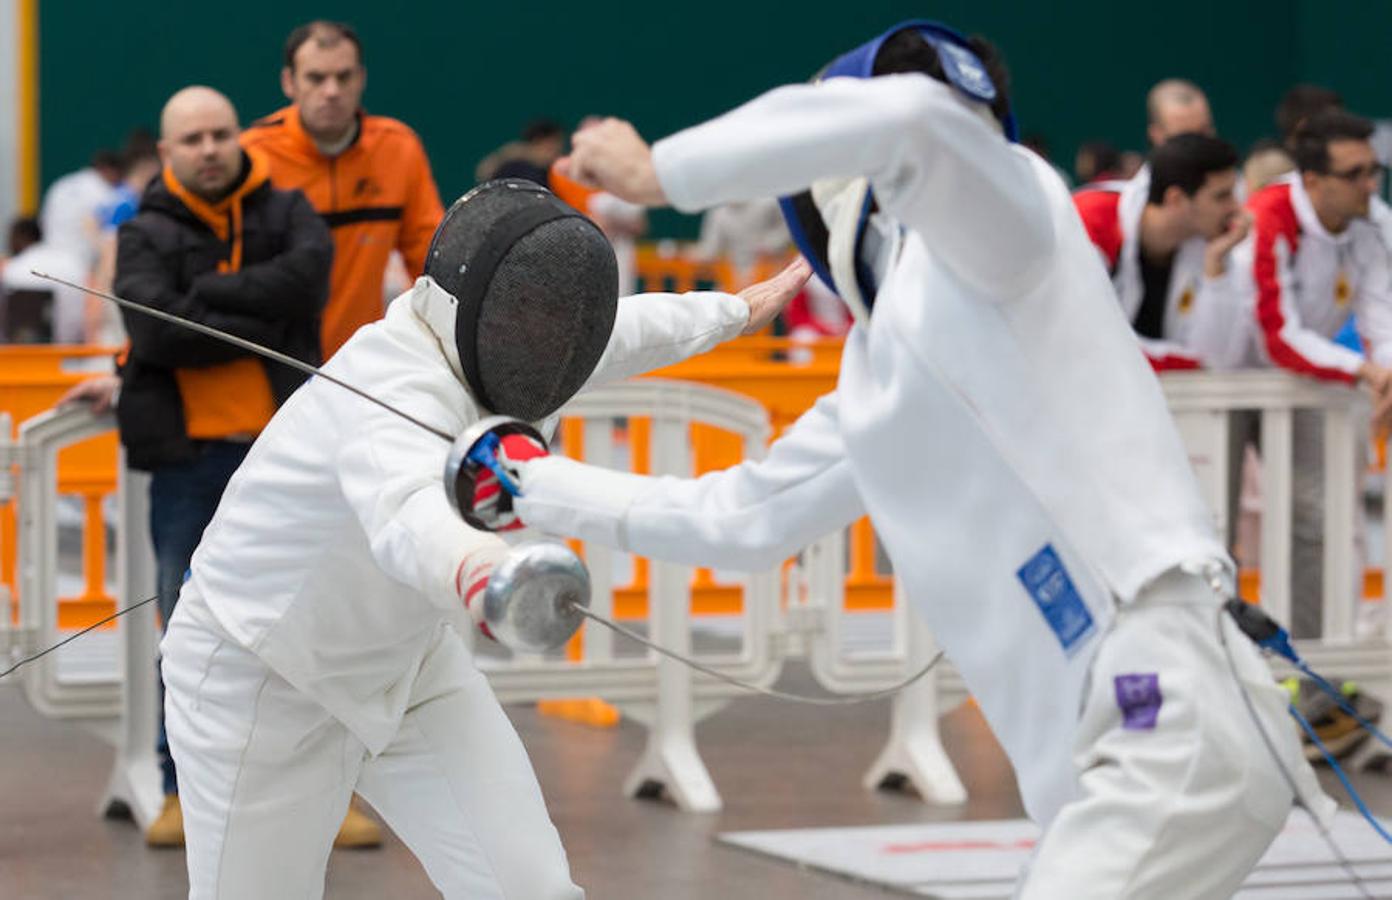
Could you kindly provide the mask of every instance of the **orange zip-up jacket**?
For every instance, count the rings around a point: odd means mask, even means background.
[[[329,299],[322,318],[322,350],[326,360],[361,326],[380,319],[383,313],[383,281],[391,250],[399,249],[412,279],[421,275],[430,241],[444,213],[423,146],[412,129],[392,118],[360,114],[358,136],[349,147],[333,158],[322,153],[303,128],[296,106],[287,107],[258,121],[242,133],[242,145],[263,154],[270,163],[272,184],[280,189],[301,191],[330,227],[336,242]]]
[[[258,434],[275,414],[276,406],[263,361],[249,356],[235,361],[207,367],[176,369],[174,373],[183,405],[187,433],[190,438],[215,440],[237,435],[250,436]],[[250,152],[251,169],[243,183],[227,197],[213,205],[187,191],[166,166],[160,175],[166,189],[229,246],[229,258],[218,265],[218,272],[236,272],[242,268],[242,200],[268,180],[268,167],[258,155]]]

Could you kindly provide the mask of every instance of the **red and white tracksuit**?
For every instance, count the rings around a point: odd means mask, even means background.
[[[1250,311],[1251,295],[1244,275],[1229,266],[1222,277],[1210,278],[1204,272],[1206,241],[1201,237],[1194,237],[1182,243],[1175,252],[1165,305],[1163,335],[1158,339],[1137,334],[1145,355],[1157,371],[1205,368],[1228,370],[1244,362],[1251,340]],[[1141,218],[1148,199],[1149,179],[1137,177],[1127,181],[1114,181],[1091,185],[1074,194],[1073,199],[1088,235],[1101,256],[1125,316],[1134,325],[1141,306],[1145,287],[1141,271]]]
[[[1353,383],[1364,357],[1333,340],[1352,314],[1356,314],[1359,331],[1370,351],[1371,360],[1382,365],[1392,365],[1392,275],[1389,271],[1388,248],[1378,227],[1369,219],[1354,219],[1342,233],[1332,235],[1320,222],[1297,174],[1258,191],[1248,202],[1253,218],[1252,235],[1234,251],[1234,266],[1247,269],[1256,288],[1255,318],[1258,329],[1258,358],[1276,366],[1319,379]]]

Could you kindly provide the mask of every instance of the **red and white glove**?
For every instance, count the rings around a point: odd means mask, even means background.
[[[495,637],[489,628],[484,615],[484,593],[494,569],[507,555],[507,546],[496,546],[491,540],[488,545],[473,550],[462,559],[456,570],[454,581],[454,588],[475,627],[485,636],[496,641]]]
[[[514,510],[513,493],[504,487],[493,470],[480,464],[474,470],[474,484],[471,511],[487,530],[498,532],[513,531],[526,527]],[[520,487],[521,475],[521,463],[550,455],[547,447],[529,435],[521,433],[499,435],[493,454],[514,487]]]

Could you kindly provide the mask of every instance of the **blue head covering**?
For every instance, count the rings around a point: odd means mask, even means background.
[[[936,51],[948,83],[972,101],[989,104],[996,100],[998,91],[985,66],[960,32],[935,21],[913,20],[897,24],[877,37],[836,58],[816,77],[819,81],[834,77],[873,78],[875,60],[884,44],[892,37],[906,30],[914,30]],[[796,195],[780,198],[780,206],[795,244],[824,283],[839,294],[843,293],[833,280],[827,254],[828,228],[809,190]],[[856,281],[867,315],[876,291],[873,273],[857,254]],[[867,227],[875,198],[867,190],[859,215],[855,244],[859,248]],[[1018,140],[1018,127],[1012,111],[1002,124],[1007,138],[1013,142]]]

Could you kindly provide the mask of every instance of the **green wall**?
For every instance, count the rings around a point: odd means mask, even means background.
[[[931,16],[992,37],[1007,53],[1023,130],[1043,132],[1065,169],[1079,141],[1100,137],[1134,149],[1144,145],[1143,93],[1156,79],[1176,75],[1194,79],[1208,90],[1223,134],[1241,147],[1270,132],[1273,106],[1285,88],[1299,79],[1327,83],[1344,92],[1354,109],[1373,115],[1392,115],[1392,65],[1384,48],[1392,27],[1392,3],[1316,3],[1309,0],[1246,0],[1221,5],[1187,0],[1133,6],[1097,0],[1058,4],[974,0],[762,3],[713,0],[703,4],[440,3],[395,4],[346,0],[328,8],[249,0],[221,5],[45,0],[40,9],[41,172],[44,184],[83,164],[95,147],[118,144],[133,124],[154,128],[162,101],[183,85],[203,82],[225,91],[247,121],[283,104],[278,84],[282,40],[294,25],[320,14],[353,22],[366,42],[368,110],[403,119],[422,135],[446,201],[470,185],[475,163],[534,117],[545,114],[570,124],[589,112],[632,118],[644,134],[654,138],[721,111],[773,85],[804,79],[830,57],[904,17]],[[689,234],[690,225],[674,216],[657,221],[661,231]]]

